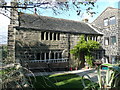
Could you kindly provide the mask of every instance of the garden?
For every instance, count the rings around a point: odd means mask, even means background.
[[[48,89],[52,88],[56,89],[69,88],[77,88],[81,90],[96,90],[100,89],[104,90],[108,89],[110,90],[115,89],[117,88],[119,90],[118,88],[120,88],[120,67],[118,63],[118,65],[106,64],[101,64],[108,67],[108,70],[107,68],[105,76],[102,75],[101,70],[101,65],[97,67],[96,72],[97,70],[97,73],[98,83],[91,81],[91,77],[88,75],[79,76],[79,75],[67,73],[59,74],[44,75],[40,76],[35,76],[32,72],[27,69],[23,67],[19,64],[16,63],[16,64],[7,65],[7,66],[0,70],[0,74],[2,77],[0,79],[1,84],[5,90],[5,88],[18,88],[22,89],[26,88],[39,89],[37,88]],[[29,76],[25,74],[29,72],[33,76]],[[88,78],[84,77],[87,76]]]

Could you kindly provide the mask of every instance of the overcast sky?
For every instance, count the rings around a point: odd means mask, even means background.
[[[73,20],[80,21],[84,18],[88,18],[90,23],[91,22],[96,18],[99,17],[97,16],[101,14],[99,13],[101,13],[108,7],[120,8],[118,5],[118,1],[120,1],[120,0],[98,0],[95,5],[96,7],[92,10],[98,13],[96,14],[92,17],[87,14],[83,13],[85,14],[82,14],[82,16],[78,16],[74,13],[76,12],[71,10],[70,15],[67,13],[66,13],[59,15],[56,16],[54,15],[49,11],[48,10],[46,14],[46,11],[42,11],[41,15],[51,16],[54,17],[68,19]],[[7,43],[7,36],[8,26],[10,22],[10,19],[5,16],[1,14],[0,15],[0,44],[3,43]],[[5,0],[8,2],[10,2],[10,0]]]

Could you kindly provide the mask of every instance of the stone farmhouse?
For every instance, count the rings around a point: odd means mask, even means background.
[[[116,63],[120,61],[120,9],[109,7],[108,7],[90,24],[95,27],[96,27],[96,29],[103,33],[102,42],[102,46],[104,50],[105,48],[105,56],[103,62],[107,63],[107,62],[115,64]]]
[[[72,65],[74,60],[71,54],[70,53],[70,49],[72,49],[75,44],[76,46],[77,41],[79,41],[80,34],[81,35],[85,35],[85,38],[87,41],[90,36],[90,39],[101,42],[101,40],[102,34],[99,32],[89,24],[82,22],[80,22],[69,20],[55,18],[43,16],[39,16],[35,14],[29,14],[17,12],[17,10],[13,10],[12,8],[11,17],[12,18],[8,29],[8,53],[11,58],[17,62],[23,63],[22,64],[22,65],[27,67],[30,69],[48,69],[48,68],[53,70],[68,69],[70,65]],[[95,59],[100,59],[104,56],[104,52],[102,48],[101,50],[98,50],[94,52]],[[81,67],[83,66],[81,65],[80,65]]]

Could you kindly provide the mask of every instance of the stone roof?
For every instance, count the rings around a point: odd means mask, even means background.
[[[81,22],[70,20],[56,18],[44,16],[40,16],[33,14],[23,14],[21,15],[20,16],[20,27],[18,28],[28,28],[40,30],[51,31],[66,32],[70,33],[74,33],[78,34],[76,33],[87,34],[94,34],[101,35],[100,33],[95,30],[89,25],[83,22]]]

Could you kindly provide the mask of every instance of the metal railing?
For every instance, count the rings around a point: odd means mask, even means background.
[[[40,60],[28,60],[23,62],[32,62],[30,63],[34,62],[32,63],[41,62],[54,63],[67,62],[68,62],[68,58],[62,58],[58,59],[52,59]]]

